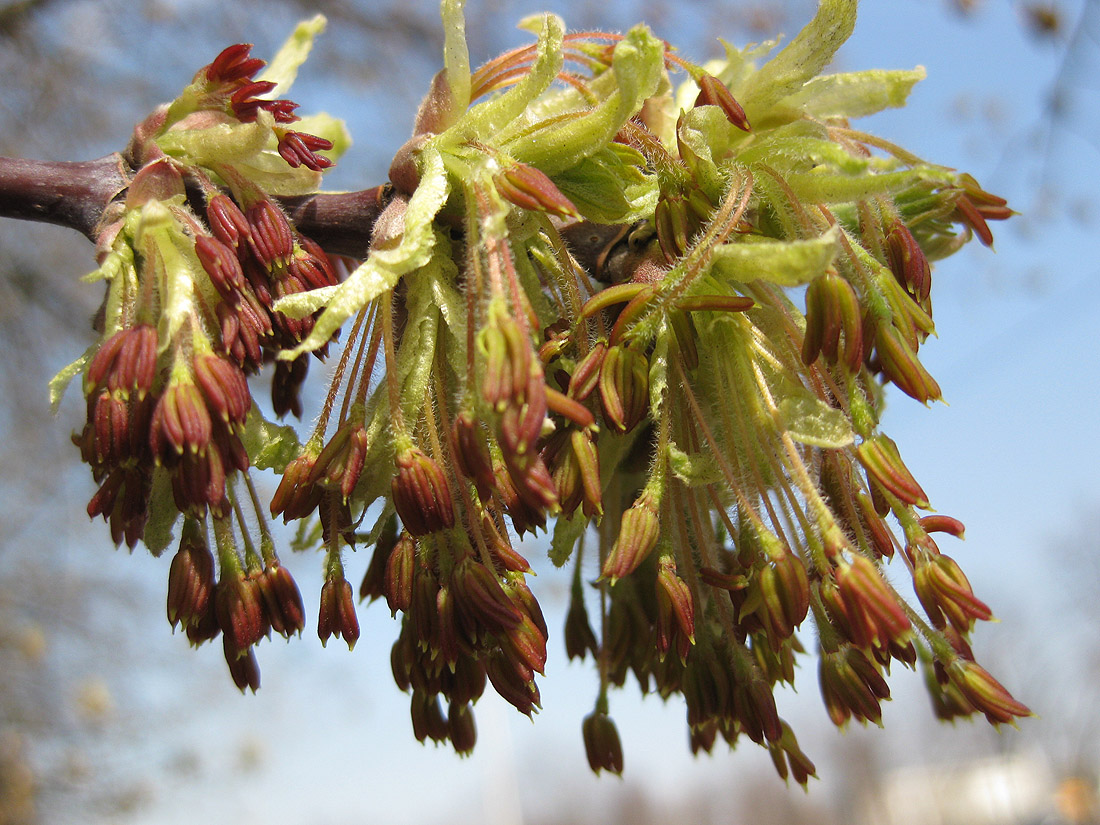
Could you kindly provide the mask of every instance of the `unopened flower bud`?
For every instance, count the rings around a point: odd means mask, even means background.
[[[992,612],[989,607],[975,596],[967,578],[957,563],[948,556],[940,554],[933,556],[921,555],[914,568],[914,587],[920,602],[933,625],[940,629],[944,628],[948,621],[960,634],[968,633],[973,627],[975,620],[988,621],[992,619]]]
[[[983,668],[972,661],[959,657],[946,666],[946,672],[951,682],[974,708],[985,715],[992,724],[1012,723],[1016,717],[1024,718],[1033,715],[1027,707],[1013,698],[1009,691]]]
[[[193,381],[184,379],[172,380],[156,403],[151,424],[150,443],[156,458],[170,465],[186,450],[196,453],[206,450],[211,438],[211,419],[201,392]]]
[[[923,403],[941,398],[940,386],[925,368],[912,348],[893,324],[883,324],[878,327],[875,337],[875,347],[885,375],[900,389],[911,397]]]
[[[455,463],[458,470],[464,477],[472,481],[482,502],[486,503],[491,500],[496,481],[486,435],[476,417],[469,412],[464,411],[456,415],[453,427],[453,433],[455,445]]]
[[[511,317],[501,301],[494,301],[489,308],[487,325],[478,333],[477,346],[484,360],[485,370],[482,385],[482,395],[485,401],[499,412],[504,410],[508,402],[522,398],[531,376],[532,359],[537,358],[530,344],[516,320]]]
[[[267,616],[273,630],[289,639],[291,635],[300,634],[304,627],[305,617],[303,601],[298,587],[289,571],[276,561],[264,570],[259,579],[260,590],[263,596]]]
[[[630,432],[646,417],[649,404],[649,363],[644,353],[632,346],[618,345],[608,349],[600,369],[599,388],[605,417],[612,427],[620,432]]]
[[[418,448],[408,447],[397,456],[397,472],[391,484],[394,506],[405,528],[414,536],[425,535],[452,527],[454,523],[453,503],[447,478],[440,466]]]
[[[200,389],[209,409],[218,415],[225,422],[236,425],[244,425],[252,400],[244,373],[226,359],[212,353],[196,356],[194,362],[195,380]]]
[[[876,667],[859,649],[845,645],[839,652],[824,652],[820,659],[819,673],[822,693],[830,718],[837,727],[843,726],[854,715],[859,721],[869,721],[879,724],[881,719],[880,700],[889,698],[889,688]]]
[[[386,525],[374,548],[358,593],[360,601],[368,598],[372,601],[385,595],[386,570],[391,553],[398,540],[396,525],[396,518],[391,516],[387,521]]]
[[[243,655],[245,651],[267,634],[269,625],[264,607],[263,596],[257,580],[242,573],[231,574],[219,581],[215,590],[215,607],[218,626],[238,655]]]
[[[613,583],[634,571],[652,551],[656,545],[660,532],[660,526],[657,509],[658,504],[649,493],[643,493],[630,508],[623,513],[619,534],[611,551],[605,560],[601,575]]]
[[[894,220],[886,236],[886,251],[890,268],[898,282],[919,302],[924,302],[929,298],[931,286],[931,269],[926,256],[909,229],[904,222],[899,219]]]
[[[840,596],[847,609],[846,613],[854,636],[851,640],[858,646],[863,647],[872,644],[884,649],[892,640],[900,640],[911,628],[910,622],[896,596],[884,582],[872,561],[861,555],[854,555],[850,561],[842,560],[836,572],[836,581]]]
[[[205,614],[214,590],[214,560],[200,525],[195,519],[187,518],[184,523],[179,550],[173,558],[170,569],[167,600],[167,611],[169,621],[174,629],[177,623],[181,623],[186,627],[197,622]]]
[[[396,614],[399,611],[408,612],[412,602],[414,573],[416,564],[416,541],[408,532],[403,532],[393,547],[386,562],[383,591],[392,614]]]
[[[273,516],[282,514],[284,523],[306,517],[316,509],[322,498],[323,490],[320,486],[309,482],[317,457],[308,450],[289,462],[283,472],[282,477],[270,504],[270,510]]]
[[[577,208],[560,190],[548,176],[534,167],[518,162],[508,164],[496,177],[494,181],[497,191],[504,199],[521,208],[533,211],[541,211],[562,217],[580,217]]]
[[[564,633],[565,649],[569,659],[577,658],[584,659],[586,652],[595,657],[598,650],[598,643],[590,623],[582,595],[574,593],[570,601],[570,605],[565,622]]]
[[[607,350],[607,341],[599,340],[578,364],[570,378],[567,392],[570,397],[583,402],[597,386],[601,367]]]
[[[226,195],[218,193],[209,200],[206,212],[207,222],[214,237],[240,255],[241,246],[247,249],[252,232],[247,218],[235,202]]]
[[[457,608],[470,628],[484,628],[494,633],[503,633],[517,626],[521,621],[522,613],[504,591],[496,574],[484,565],[468,556],[456,566],[452,574],[451,583],[457,602]]]
[[[524,678],[509,659],[502,655],[491,655],[486,662],[486,674],[495,691],[520,712],[530,717],[540,705],[540,692],[531,678]]]
[[[869,477],[882,486],[882,488],[899,499],[905,504],[925,508],[929,507],[927,496],[902,461],[895,443],[885,435],[877,435],[864,441],[857,449],[857,457],[868,473]]]
[[[591,770],[598,775],[602,769],[620,776],[623,769],[623,753],[620,739],[615,724],[607,714],[596,711],[584,718],[582,725],[582,733],[586,754]]]
[[[863,324],[859,299],[850,283],[838,274],[830,271],[819,276],[810,283],[806,295],[806,328],[802,350],[803,363],[810,365],[823,353],[830,363],[843,363],[852,374],[859,371],[864,358],[863,336]]]
[[[757,575],[763,603],[764,614],[767,618],[767,625],[779,639],[788,639],[805,618],[808,612],[810,595],[808,579],[804,564],[796,554],[787,550],[782,555],[767,562]]]
[[[438,694],[431,695],[414,689],[410,705],[414,736],[418,741],[423,742],[430,739],[434,742],[441,742],[446,740],[449,734],[447,721],[443,714]]]
[[[463,756],[470,754],[476,745],[477,733],[474,713],[468,702],[460,704],[452,701],[448,709],[447,721],[449,737],[456,752]]]
[[[248,209],[246,216],[250,232],[248,239],[249,247],[257,260],[268,270],[286,266],[293,252],[294,243],[292,230],[286,215],[268,197],[258,201]]]
[[[751,127],[742,106],[738,103],[731,93],[728,87],[717,78],[703,71],[696,80],[700,91],[694,103],[695,107],[706,105],[716,105],[721,109],[731,124],[744,131],[750,131]]]
[[[327,579],[321,590],[317,632],[323,646],[327,645],[328,638],[333,635],[343,639],[348,645],[349,650],[353,649],[360,634],[360,630],[354,607],[352,587],[344,577]]]
[[[218,293],[224,298],[228,298],[248,288],[243,270],[235,251],[224,243],[213,237],[199,234],[195,239],[195,253]]]
[[[242,651],[236,649],[230,640],[228,636],[223,636],[223,650],[232,680],[242,693],[249,689],[255,694],[260,686],[260,673],[256,656],[251,646]]]
[[[690,588],[677,574],[675,563],[670,554],[660,557],[656,582],[657,614],[657,650],[662,659],[669,651],[674,643],[681,662],[685,664],[691,646],[695,643],[694,602]]]

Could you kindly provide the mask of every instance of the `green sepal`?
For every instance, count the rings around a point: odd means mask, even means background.
[[[174,539],[173,530],[181,515],[176,505],[169,473],[162,466],[154,469],[148,509],[149,517],[144,530],[142,541],[154,557],[159,557]]]
[[[65,391],[74,377],[83,372],[87,364],[93,355],[98,349],[98,344],[91,346],[79,357],[71,363],[60,370],[49,382],[49,400],[51,413],[56,415]]]
[[[676,478],[689,487],[695,487],[721,483],[724,481],[724,476],[717,461],[712,453],[689,453],[682,450],[673,443],[669,448],[669,467]]]
[[[555,177],[554,181],[565,196],[571,200],[586,220],[604,224],[630,223],[653,213],[659,195],[655,177],[644,172],[645,161],[635,149],[613,143]]]
[[[401,240],[395,248],[371,252],[366,261],[350,274],[332,295],[325,310],[316,322],[310,335],[297,347],[278,355],[281,360],[292,360],[325,344],[347,319],[358,312],[376,297],[394,288],[402,276],[426,264],[431,260],[435,243],[434,218],[446,201],[449,190],[448,178],[439,151],[426,150],[422,154],[421,182],[409,200]]]
[[[277,84],[276,92],[280,95],[285,95],[295,80],[299,69],[308,57],[316,37],[324,31],[327,21],[323,15],[317,14],[313,18],[299,22],[295,29],[260,75],[256,77],[256,81],[269,81]]]
[[[525,128],[518,134],[505,141],[503,147],[516,159],[530,164],[552,176],[571,168],[608,145],[625,122],[636,113],[657,88],[663,73],[664,43],[643,26],[636,26],[614,47],[611,76],[616,84],[613,91],[597,106],[586,111],[575,106],[564,114],[547,107],[545,119]]]
[[[801,90],[783,100],[783,105],[795,108],[820,118],[837,117],[857,118],[873,114],[888,108],[899,108],[904,106],[914,85],[925,78],[926,72],[922,66],[912,70],[871,70],[849,73],[841,73],[815,78],[804,85]]]
[[[301,452],[301,446],[296,432],[292,426],[276,424],[267,420],[254,404],[249,411],[241,437],[241,441],[249,457],[252,466],[261,470],[270,469],[282,474],[289,462],[296,458]]]
[[[833,261],[838,251],[839,230],[834,227],[815,238],[805,240],[783,241],[764,239],[724,244],[714,250],[709,275],[716,280],[746,283],[758,280],[767,281],[785,287],[793,287],[807,283],[826,269]]]
[[[578,541],[582,538],[590,520],[578,510],[570,519],[560,516],[556,519],[548,555],[555,567],[563,567],[569,560]]]

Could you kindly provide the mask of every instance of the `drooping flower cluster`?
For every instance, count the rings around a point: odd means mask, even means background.
[[[390,171],[391,184],[365,260],[339,282],[325,253],[297,232],[273,199],[328,165],[326,139],[284,130],[293,106],[261,97],[273,90],[244,46],[227,49],[176,101],[139,128],[131,154],[141,165],[100,273],[111,280],[104,340],[83,364],[90,422],[79,442],[102,487],[88,511],[109,517],[116,541],[156,540],[183,513],[182,543],[171,570],[168,617],[197,641],[222,631],[233,677],[242,688],[259,680],[251,647],[270,630],[289,635],[304,624],[297,589],[277,560],[262,514],[258,554],[228,478],[258,463],[283,473],[269,511],[309,525],[326,554],[318,633],[354,644],[360,631],[342,559],[357,544],[374,547],[359,598],[384,599],[402,625],[390,661],[397,686],[410,693],[414,735],[469,751],[476,739],[472,707],[488,684],[525,715],[538,709],[549,632],[514,538],[551,530],[550,559],[574,569],[564,640],[569,657],[594,657],[599,675],[597,700],[581,731],[591,768],[621,772],[624,754],[610,712],[609,690],[633,676],[644,692],[683,696],[693,751],[746,737],[769,750],[779,774],[804,784],[815,769],[776,710],[774,688],[794,681],[796,658],[814,641],[824,704],[833,723],[879,721],[891,663],[924,667],[939,717],[980,714],[999,724],[1030,713],[975,661],[967,637],[991,612],[931,534],[962,535],[959,521],[938,515],[878,422],[886,383],[925,404],[942,394],[918,353],[932,331],[931,264],[1012,212],[974,181],[852,127],[848,119],[903,102],[920,71],[819,75],[854,23],[854,0],[823,0],[812,24],[769,60],[770,43],[700,68],[680,58],[643,26],[624,34],[568,33],[553,15],[537,19],[538,42],[469,70],[459,1],[443,0],[447,59]],[[317,425],[300,446],[257,415],[245,380],[274,355],[276,412],[294,411],[308,353],[322,353],[343,326],[347,333]],[[887,567],[908,571],[924,616],[901,597]],[[207,193],[205,221],[185,209],[183,180]],[[218,576],[205,538],[209,521],[218,548]]]
[[[173,626],[180,622],[194,644],[222,635],[231,672],[238,686],[257,688],[259,676],[250,648],[272,630],[288,636],[303,629],[302,601],[292,577],[280,564],[247,473],[252,465],[271,466],[272,459],[252,448],[268,426],[254,407],[247,377],[310,334],[313,318],[290,318],[273,308],[278,298],[338,283],[333,262],[314,242],[297,232],[273,198],[281,192],[314,189],[330,159],[313,153],[334,146],[331,140],[285,130],[296,118],[291,101],[260,98],[275,88],[275,81],[253,79],[265,62],[249,56],[248,46],[233,46],[202,69],[177,101],[158,110],[137,128],[126,156],[134,170],[125,200],[109,209],[99,236],[100,268],[94,275],[107,281],[100,342],[63,374],[63,379],[82,371],[88,414],[84,430],[74,438],[99,485],[87,511],[108,521],[115,542],[135,546],[140,539],[157,552],[167,543],[171,526],[183,517],[182,540],[170,574],[168,613]],[[305,357],[293,362],[277,362],[272,383],[275,412],[300,414],[299,390],[307,368]],[[241,505],[259,513],[259,549]],[[188,186],[200,191],[201,212],[188,197]],[[217,578],[208,539],[213,532],[218,557]]]

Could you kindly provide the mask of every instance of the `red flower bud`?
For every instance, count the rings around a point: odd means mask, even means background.
[[[266,614],[274,631],[288,638],[295,633],[300,634],[304,627],[305,618],[303,601],[299,589],[289,571],[283,566],[276,562],[266,568],[258,579],[266,610]]]
[[[1023,718],[1033,715],[1027,707],[1013,698],[1009,691],[983,668],[972,661],[959,657],[946,666],[946,672],[951,682],[974,708],[985,715],[992,724],[1012,723],[1015,717]]]
[[[450,528],[454,525],[453,503],[446,475],[437,463],[416,447],[408,447],[397,456],[397,472],[391,484],[394,506],[405,528],[415,537]]]
[[[597,711],[584,718],[582,725],[582,733],[586,754],[591,770],[598,775],[602,769],[620,776],[623,769],[623,753],[620,739],[615,725],[608,715]]]
[[[929,507],[927,496],[903,463],[895,443],[883,434],[865,440],[857,449],[857,457],[867,471],[869,478],[906,504],[924,508]]]
[[[409,533],[403,532],[390,553],[385,568],[383,592],[393,615],[399,611],[408,612],[412,603],[414,574],[416,563],[416,541]]]
[[[324,647],[332,634],[343,639],[348,645],[349,650],[353,649],[360,634],[360,630],[354,607],[352,588],[344,577],[327,579],[321,590],[318,624],[318,635]]]
[[[180,622],[186,627],[197,622],[205,614],[214,590],[214,560],[200,525],[195,519],[187,518],[184,523],[179,550],[173,558],[170,569],[167,599],[167,612],[169,621],[173,628]]]
[[[575,205],[563,194],[549,177],[539,170],[526,164],[515,162],[507,165],[495,178],[494,182],[498,193],[506,200],[524,209],[545,212],[565,218],[570,217],[579,218],[580,215]]]
[[[750,131],[751,127],[742,106],[737,102],[726,85],[717,78],[703,71],[696,81],[701,89],[694,103],[695,107],[706,105],[716,105],[721,109],[731,124],[744,131]]]
[[[649,364],[645,354],[633,347],[618,345],[608,349],[600,369],[599,388],[605,418],[611,426],[620,432],[630,432],[646,417],[649,405]]]
[[[257,660],[251,646],[243,651],[236,650],[228,636],[223,636],[223,650],[232,680],[242,693],[249,688],[254,694],[260,686],[260,673]]]
[[[611,551],[605,560],[601,575],[613,583],[634,571],[656,546],[660,531],[660,527],[657,510],[658,504],[650,494],[643,493],[628,510],[623,513],[619,534]]]
[[[242,573],[234,574],[230,573],[227,579],[225,575],[215,588],[215,607],[218,626],[237,655],[242,655],[254,644],[266,635],[270,628],[264,607],[263,596],[257,580]]]

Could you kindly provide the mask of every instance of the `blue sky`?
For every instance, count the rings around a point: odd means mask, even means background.
[[[1029,37],[1010,4],[989,2],[966,24],[929,0],[864,0],[855,34],[839,55],[842,69],[927,67],[905,111],[885,113],[860,124],[934,161],[966,170],[1024,215],[995,227],[996,252],[975,245],[935,268],[933,296],[939,337],[922,348],[922,359],[937,378],[948,403],[925,408],[902,396],[893,397],[883,423],[938,510],[962,518],[968,529],[965,544],[946,539],[940,546],[962,563],[977,591],[1002,619],[979,634],[977,654],[991,649],[1010,688],[1016,675],[1029,684],[1028,663],[1011,659],[1012,637],[1033,631],[1036,616],[1064,609],[1056,553],[1059,538],[1072,534],[1080,515],[1100,506],[1096,324],[1100,308],[1100,277],[1092,196],[1100,182],[1100,156],[1085,136],[1098,133],[1094,91],[1080,78],[1072,87],[1071,116],[1048,135],[1045,106],[1063,51]],[[219,648],[188,652],[182,636],[170,637],[158,611],[168,561],[108,552],[101,524],[89,532],[103,545],[87,548],[107,575],[154,584],[137,603],[157,614],[139,632],[155,663],[188,657],[183,666],[131,674],[166,720],[169,737],[154,742],[134,766],[149,774],[154,790],[138,820],[166,824],[198,821],[428,823],[446,820],[504,823],[538,819],[542,805],[577,806],[577,821],[598,821],[601,808],[613,803],[624,783],[589,777],[580,740],[580,719],[590,710],[597,682],[591,668],[567,663],[554,637],[547,677],[540,682],[545,709],[532,724],[490,695],[478,704],[479,746],[473,758],[460,760],[447,748],[421,747],[412,739],[406,697],[392,686],[387,656],[396,628],[382,604],[360,612],[364,635],[352,655],[336,640],[324,651],[314,640],[260,645],[264,686],[256,696],[240,697],[225,676]],[[661,800],[708,781],[730,782],[772,773],[766,753],[754,748],[694,761],[687,752],[682,705],[637,700],[634,687],[612,697],[612,711],[623,733],[628,779]],[[310,80],[308,65],[294,94],[305,106],[346,114],[359,146],[343,164],[337,186],[367,183],[353,171],[371,169],[403,140],[409,116],[389,110],[383,118],[369,93],[345,113],[341,91]],[[800,695],[782,697],[781,712],[804,723],[795,730],[822,750],[813,753],[826,776],[811,794],[826,794],[838,764],[825,758],[832,735],[816,694],[816,674],[804,667]],[[933,721],[914,679],[904,681],[886,715],[886,733]],[[559,626],[568,582],[546,569],[535,582],[553,628]],[[660,35],[677,42],[681,26],[696,44],[702,27],[687,2],[670,11]],[[637,21],[622,2],[601,7],[622,29]],[[290,561],[304,581],[315,581],[313,559]],[[550,9],[575,20],[567,5],[529,3],[526,12]],[[193,750],[203,757],[191,773],[177,769]],[[367,559],[349,563],[349,578],[357,582]],[[1040,708],[1045,721],[1058,720],[1058,707]],[[315,594],[306,592],[307,610],[316,610]],[[1066,3],[1066,17],[1075,20],[1077,5]],[[525,12],[512,7],[507,25]]]

